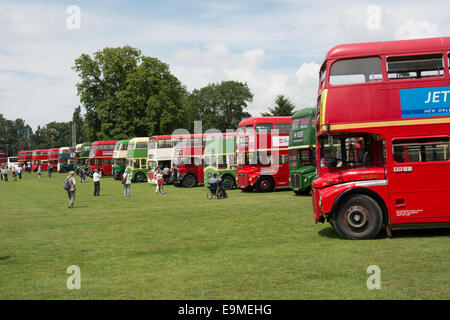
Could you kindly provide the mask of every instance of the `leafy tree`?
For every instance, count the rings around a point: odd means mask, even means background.
[[[82,80],[76,85],[81,104],[86,109],[85,120],[87,138],[91,141],[109,139],[120,139],[137,136],[150,136],[158,134],[169,134],[175,129],[183,125],[184,112],[183,102],[187,92],[178,79],[170,73],[169,66],[155,58],[142,56],[140,50],[127,46],[115,48],[106,48],[95,53],[92,58],[88,54],[83,54],[76,60],[73,68]]]
[[[295,105],[287,98],[283,95],[278,95],[275,100],[275,104],[276,104],[274,108],[269,108],[269,112],[262,113],[262,116],[266,117],[271,116],[290,116],[294,113]]]
[[[0,152],[8,153],[9,156],[17,155],[20,150],[26,150],[31,148],[31,144],[32,130],[30,126],[25,124],[24,120],[19,118],[13,121],[7,119],[0,113]]]
[[[249,103],[253,102],[253,96],[247,84],[235,81],[223,81],[220,83],[212,83],[200,89],[196,89],[190,94],[187,105],[187,110],[192,113],[189,126],[192,131],[193,127],[193,121],[197,120],[201,120],[203,130],[207,130],[212,128],[219,129],[222,133],[229,129],[235,129],[240,121],[244,118],[250,117],[249,113],[245,111]]]
[[[72,121],[75,125],[76,139],[78,143],[82,143],[86,141],[87,140],[86,133],[86,129],[84,120],[81,114],[81,107],[79,106],[77,107],[76,107],[74,112],[73,114]]]

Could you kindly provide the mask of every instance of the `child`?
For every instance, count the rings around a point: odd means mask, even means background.
[[[160,194],[164,194],[163,187],[164,182],[163,175],[163,174],[160,168],[158,168],[157,171],[156,176],[157,184],[159,191]]]

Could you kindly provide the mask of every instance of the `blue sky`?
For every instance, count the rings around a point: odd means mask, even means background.
[[[254,94],[254,100],[247,110],[253,115],[258,115],[272,105],[277,94],[286,94],[299,108],[315,106],[318,69],[326,52],[335,45],[342,43],[378,41],[450,35],[450,4],[446,1],[344,1],[278,0],[206,1],[194,0],[174,1],[90,0],[51,1],[0,1],[0,112],[10,119],[23,118],[35,129],[51,121],[70,121],[74,109],[79,103],[75,87],[78,77],[71,69],[74,59],[84,53],[90,54],[105,47],[129,45],[139,48],[144,55],[155,57],[169,64],[172,72],[190,90],[203,87],[209,83],[230,80],[246,82]],[[80,8],[81,25],[79,30],[69,30],[65,24],[69,15],[66,11],[71,4]]]

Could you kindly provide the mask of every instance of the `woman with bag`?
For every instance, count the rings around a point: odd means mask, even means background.
[[[124,186],[124,195],[125,197],[129,197],[130,195],[130,191],[132,174],[130,173],[130,169],[126,169],[125,173],[123,174],[122,183]]]

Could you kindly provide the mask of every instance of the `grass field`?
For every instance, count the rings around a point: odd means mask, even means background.
[[[103,178],[100,197],[93,197],[93,182],[78,185],[74,210],[67,208],[67,194],[63,189],[65,174],[56,174],[50,179],[44,174],[40,180],[32,173],[19,182],[0,183],[0,299],[450,299],[450,230],[396,232],[391,239],[382,236],[375,240],[355,241],[339,239],[329,224],[314,224],[310,197],[297,197],[290,191],[281,191],[269,194],[246,193],[236,190],[228,192],[230,198],[223,200],[207,200],[205,188],[183,189],[167,186],[165,195],[154,194],[154,186],[147,184],[132,184],[130,198],[124,198],[122,184],[110,178]],[[69,290],[65,282],[69,276],[65,271],[69,265],[78,265],[81,271],[81,290]],[[381,289],[368,290],[366,284],[369,275],[366,268],[375,264],[381,268]]]

